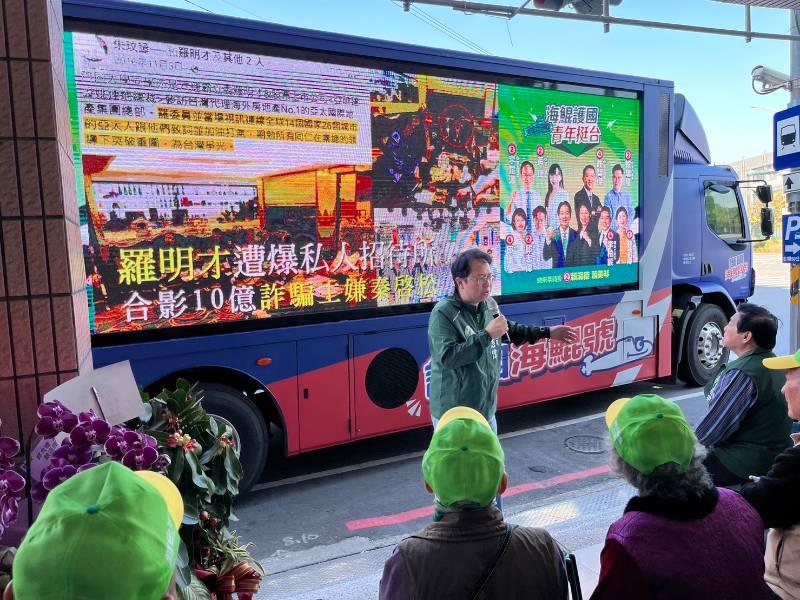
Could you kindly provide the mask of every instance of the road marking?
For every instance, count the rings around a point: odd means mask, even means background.
[[[390,457],[322,471],[305,475],[291,477],[255,485],[251,488],[251,492],[256,492],[328,477],[406,461],[422,457],[425,451],[420,451]],[[498,437],[502,440],[514,438],[535,433],[583,423],[603,417],[605,412],[600,412],[571,419],[502,434]],[[676,402],[704,395],[701,390],[674,396],[668,398]]]
[[[611,469],[606,465],[575,472],[560,475],[540,481],[525,483],[510,487],[503,494],[503,498],[517,495],[535,490],[545,489],[566,483],[609,473]],[[434,511],[433,506],[429,505],[423,507],[391,515],[353,520],[346,523],[347,529],[351,531],[399,524],[414,520],[432,516]]]

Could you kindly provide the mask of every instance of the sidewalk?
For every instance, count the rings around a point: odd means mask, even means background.
[[[378,587],[384,561],[389,557],[400,536],[379,539],[353,538],[328,549],[317,549],[312,553],[298,552],[290,559],[262,561],[268,573],[255,600],[375,600],[378,596]],[[580,577],[583,597],[588,598],[596,585],[599,573],[599,557],[607,529],[612,522],[621,516],[624,507],[634,490],[621,480],[615,480],[549,498],[546,503],[534,503],[516,507],[506,518],[511,522],[520,525],[542,527],[548,530],[562,545],[576,556]],[[425,526],[422,520],[417,528]]]

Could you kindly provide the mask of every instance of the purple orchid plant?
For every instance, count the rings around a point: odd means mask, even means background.
[[[58,485],[78,473],[110,460],[115,460],[134,470],[159,470],[163,472],[169,464],[168,456],[159,454],[156,440],[149,435],[120,426],[113,426],[92,411],[80,412],[77,416],[57,400],[40,405],[37,411],[39,419],[35,429],[36,433],[45,438],[54,438],[60,434],[66,434],[61,444],[53,453],[48,464],[41,472],[40,479],[32,485],[31,495],[35,502],[43,502],[49,492]]]
[[[17,519],[19,502],[23,499],[26,482],[24,478],[17,469],[17,463],[15,459],[20,451],[20,443],[15,439],[8,437],[0,437],[0,538],[6,529],[15,523]]]

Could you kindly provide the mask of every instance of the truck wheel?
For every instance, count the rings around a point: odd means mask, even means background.
[[[239,484],[239,492],[243,495],[253,486],[260,476],[266,464],[268,449],[268,441],[264,419],[251,400],[235,388],[220,384],[200,382],[197,389],[203,392],[202,406],[211,415],[218,416],[234,429],[234,436],[238,444],[239,456],[243,469],[243,477]]]
[[[679,377],[689,385],[704,385],[717,375],[729,358],[729,351],[722,346],[723,330],[728,321],[727,317],[720,307],[712,304],[701,304],[690,320],[684,340],[683,356],[679,369]]]

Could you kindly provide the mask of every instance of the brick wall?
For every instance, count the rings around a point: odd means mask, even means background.
[[[1,434],[28,439],[34,425],[36,408],[44,394],[59,384],[91,368],[91,361],[77,201],[62,48],[63,25],[60,0],[0,0],[0,257],[0,415],[3,425]]]

